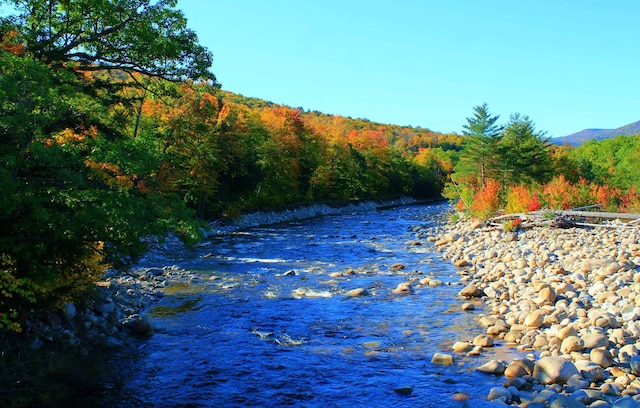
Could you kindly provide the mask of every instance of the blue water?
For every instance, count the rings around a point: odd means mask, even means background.
[[[456,357],[455,366],[441,366],[430,363],[435,352],[449,352],[450,345],[457,340],[469,340],[482,332],[473,319],[480,311],[462,313],[457,293],[461,286],[447,285],[434,288],[415,286],[414,294],[398,295],[392,292],[399,283],[429,277],[456,283],[455,267],[441,257],[424,238],[417,240],[414,226],[433,227],[443,222],[446,204],[431,204],[316,218],[305,221],[244,230],[213,238],[193,250],[177,248],[165,254],[148,257],[142,266],[153,267],[175,265],[198,274],[190,283],[172,286],[161,303],[147,312],[156,328],[154,336],[135,342],[139,357],[124,362],[121,373],[128,378],[113,406],[176,407],[471,407],[494,406],[484,400],[490,388],[501,383],[500,379],[475,372],[474,368],[492,357],[491,350],[479,358]],[[345,293],[354,288],[365,288],[370,295],[352,299]],[[452,396],[459,391],[469,396],[466,402],[455,401]],[[348,271],[353,274],[335,277],[330,274]],[[405,270],[394,270],[393,264],[404,264]]]

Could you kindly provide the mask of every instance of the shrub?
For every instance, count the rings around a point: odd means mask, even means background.
[[[484,187],[478,190],[474,196],[470,210],[473,217],[483,220],[487,220],[497,212],[500,206],[499,188],[500,184],[496,180],[488,179]]]
[[[564,175],[559,175],[546,185],[544,187],[542,191],[543,201],[549,208],[556,209],[567,209],[572,208],[577,201],[578,189],[565,179]]]
[[[539,200],[537,193],[524,185],[523,183],[519,185],[511,186],[507,192],[507,196],[506,213],[525,213],[539,210],[542,206]]]

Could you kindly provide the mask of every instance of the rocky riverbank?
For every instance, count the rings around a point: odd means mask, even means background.
[[[640,235],[638,228],[571,228],[567,229],[533,228],[525,231],[507,232],[499,228],[486,227],[477,222],[461,222],[447,227],[426,228],[417,230],[418,238],[431,241],[442,255],[457,266],[463,288],[460,292],[461,301],[480,300],[485,303],[487,313],[480,315],[477,323],[487,329],[481,339],[465,339],[453,344],[452,357],[478,351],[478,347],[505,346],[517,349],[528,357],[512,361],[492,360],[477,369],[502,379],[503,385],[491,390],[488,399],[519,407],[639,407],[640,398]]]

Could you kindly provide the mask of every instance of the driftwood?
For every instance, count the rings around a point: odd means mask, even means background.
[[[497,226],[501,226],[504,220],[519,218],[522,221],[519,228],[528,228],[538,226],[548,226],[556,228],[591,227],[614,228],[640,228],[640,214],[626,213],[619,213],[595,211],[586,211],[587,209],[600,208],[599,204],[571,209],[570,210],[536,211],[529,213],[522,213],[506,214],[494,217],[489,222],[490,225]],[[632,220],[619,224],[586,222],[587,219]],[[549,214],[554,214],[551,220]]]

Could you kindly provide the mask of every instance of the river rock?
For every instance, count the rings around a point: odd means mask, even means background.
[[[461,235],[459,233],[455,232],[447,232],[443,237],[444,240],[450,243],[452,243],[456,241],[461,238]]]
[[[603,367],[596,363],[590,360],[577,360],[574,364],[583,377],[588,380],[593,381],[598,381],[602,378],[603,374]]]
[[[518,359],[511,362],[506,368],[504,372],[505,377],[510,378],[516,378],[523,377],[526,375],[531,375],[533,371],[534,366],[534,362],[530,360],[526,359]]]
[[[549,404],[549,408],[586,408],[585,404],[584,404],[573,398],[565,395],[560,394]]]
[[[634,375],[639,376],[640,376],[640,356],[636,355],[630,358],[629,363],[631,371]]]
[[[502,387],[494,387],[490,389],[489,394],[487,397],[487,401],[492,401],[501,400],[506,403],[510,401],[512,397],[511,394],[506,388]]]
[[[575,374],[579,374],[578,370],[572,362],[560,357],[552,356],[548,356],[540,359],[535,363],[532,377],[541,384],[565,384],[570,377]]]
[[[77,310],[75,306],[71,303],[67,303],[63,306],[62,311],[62,317],[66,322],[70,322],[75,318],[77,314]]]
[[[354,297],[367,296],[369,295],[369,293],[366,289],[362,288],[357,288],[355,289],[354,289],[347,291],[346,295],[350,297]]]
[[[590,353],[590,360],[596,364],[597,364],[603,368],[608,368],[614,364],[613,356],[608,350],[604,349],[593,349]]]
[[[393,293],[398,294],[411,294],[413,290],[410,282],[403,282],[399,284],[398,284],[396,288],[393,291]]]
[[[499,360],[491,360],[486,363],[476,368],[477,371],[488,374],[497,375],[501,375],[504,373],[506,366],[504,362]]]
[[[540,291],[538,295],[538,298],[544,303],[551,303],[551,304],[555,303],[556,299],[556,294],[554,290],[550,287],[548,286],[544,286]]]
[[[569,354],[575,351],[582,351],[584,347],[583,341],[580,337],[576,336],[569,336],[563,340],[560,347],[560,351],[565,354]]]
[[[455,342],[452,346],[452,350],[456,352],[462,353],[467,352],[471,350],[473,346],[468,342],[464,341],[457,341],[459,342]]]
[[[459,295],[465,297],[469,298],[474,297],[481,297],[485,293],[474,284],[470,284],[470,285],[462,289],[459,293]]]
[[[608,337],[603,333],[591,333],[582,337],[584,349],[590,349],[606,347],[609,342]]]
[[[639,408],[640,404],[633,399],[629,397],[624,397],[615,401],[611,408]]]
[[[567,391],[571,392],[575,391],[579,389],[587,388],[589,385],[589,381],[588,381],[582,377],[582,375],[578,373],[571,376],[567,381],[565,387]]]
[[[528,327],[534,328],[538,328],[541,327],[544,321],[544,314],[539,310],[535,310],[527,316],[526,317],[524,321],[524,325]]]
[[[434,364],[443,365],[453,365],[454,363],[454,359],[453,355],[442,353],[435,353],[432,358],[431,362]]]
[[[618,353],[618,357],[620,361],[628,361],[630,360],[632,356],[638,355],[638,351],[637,347],[633,344],[627,344],[620,348]]]
[[[578,333],[573,326],[567,326],[562,328],[557,332],[556,337],[561,340],[563,340],[570,336],[578,336]]]
[[[133,335],[145,337],[153,334],[153,327],[149,319],[143,316],[135,315],[129,317],[123,321],[122,325],[130,330]]]
[[[477,336],[476,336],[473,341],[473,345],[475,346],[486,347],[493,347],[494,345],[493,339],[487,335],[482,334]]]

